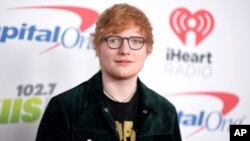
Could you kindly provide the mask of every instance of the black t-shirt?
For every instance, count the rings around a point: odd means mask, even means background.
[[[134,95],[129,102],[123,103],[117,102],[112,100],[105,95],[105,100],[107,103],[110,111],[114,117],[117,129],[118,129],[119,136],[121,141],[125,140],[136,141],[136,132],[135,134],[136,125],[138,101],[138,97],[139,95],[137,90]]]

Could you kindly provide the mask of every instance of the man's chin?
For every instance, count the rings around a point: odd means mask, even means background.
[[[120,74],[116,74],[115,77],[117,79],[122,80],[126,80],[131,79],[137,76],[137,74],[135,73],[118,73]]]

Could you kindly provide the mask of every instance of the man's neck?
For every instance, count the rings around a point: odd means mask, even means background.
[[[125,102],[129,101],[132,96],[135,92],[137,87],[137,76],[134,76],[130,78],[126,79],[117,79],[105,73],[102,73],[103,88],[107,96],[116,101],[120,101]],[[127,101],[124,101],[125,100]]]

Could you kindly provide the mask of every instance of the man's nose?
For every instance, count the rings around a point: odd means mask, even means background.
[[[121,54],[130,54],[131,49],[130,48],[128,41],[128,39],[123,39],[123,41],[121,47],[119,49],[118,53]]]

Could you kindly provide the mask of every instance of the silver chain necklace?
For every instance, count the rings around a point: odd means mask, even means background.
[[[103,89],[104,94],[113,100],[117,102],[123,103],[128,101],[126,100],[129,100],[132,96],[133,98],[134,93],[135,95],[136,89],[134,90],[132,94],[131,94],[126,98],[121,101],[118,100],[113,96]]]

